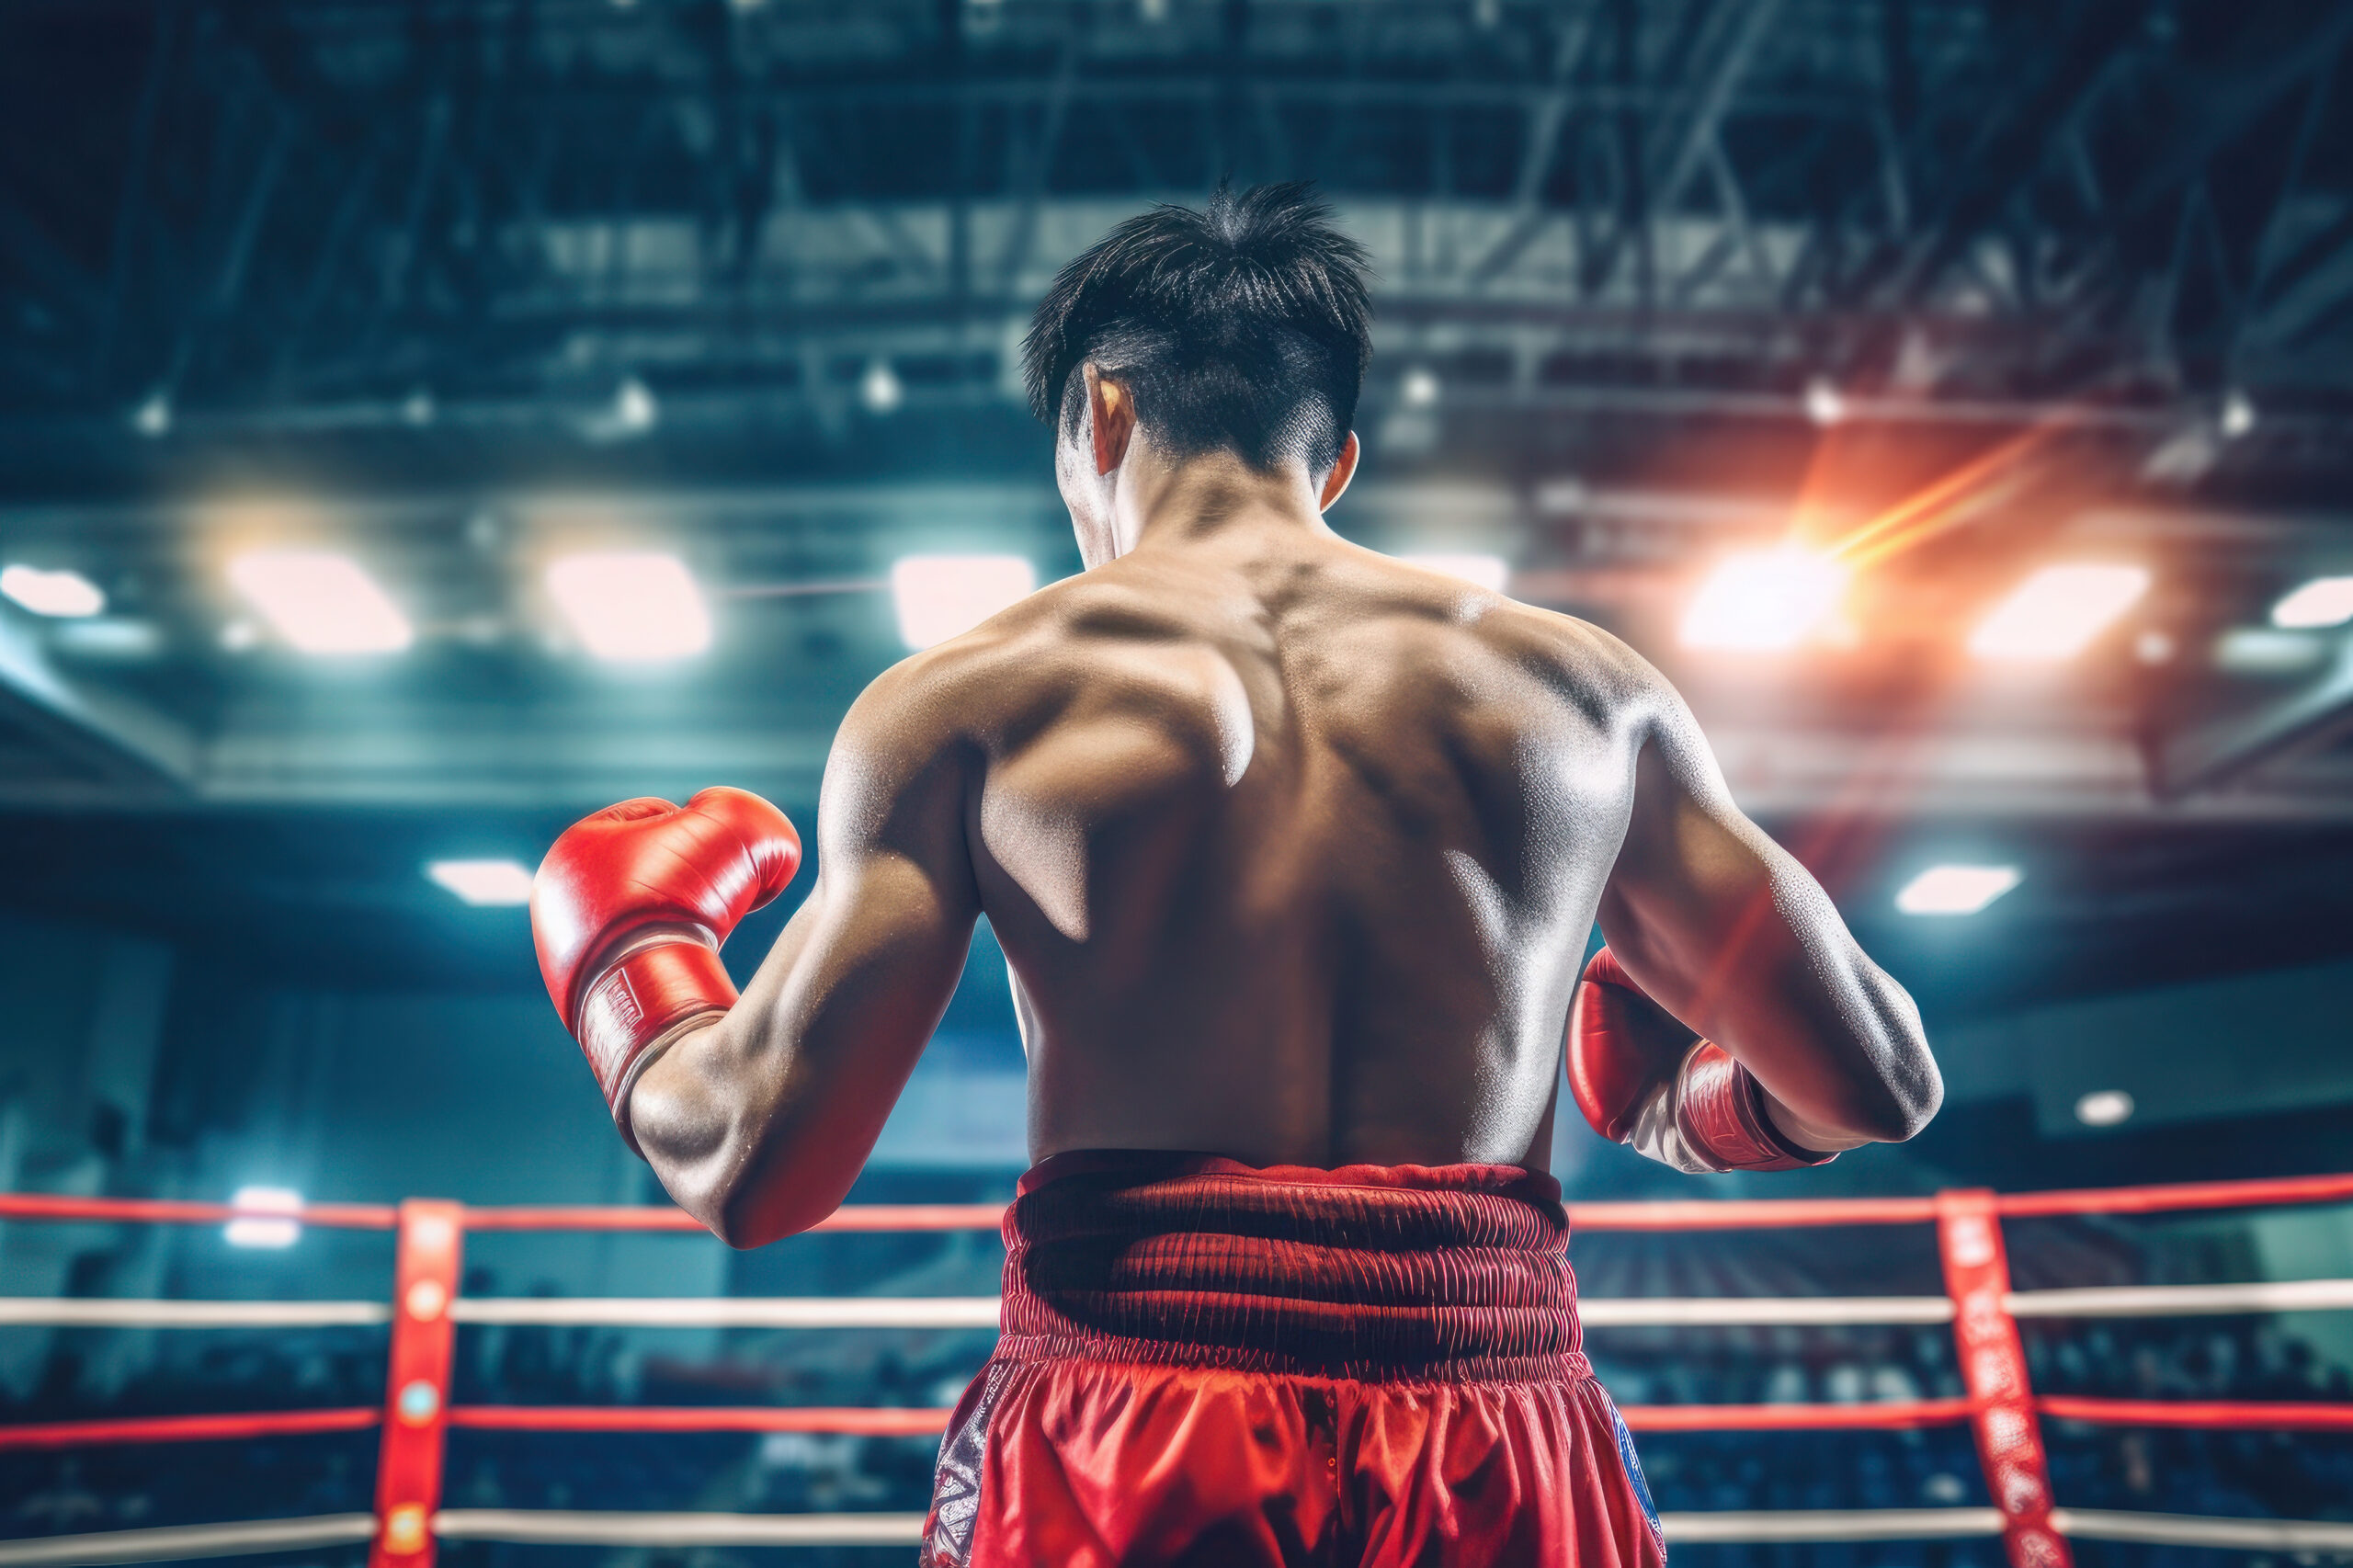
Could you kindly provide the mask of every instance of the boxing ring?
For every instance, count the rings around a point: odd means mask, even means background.
[[[491,1232],[700,1232],[677,1210],[628,1207],[468,1207],[416,1199],[393,1206],[322,1204],[266,1213],[309,1226],[393,1232],[395,1272],[388,1301],[283,1301],[0,1298],[0,1325],[170,1329],[385,1326],[390,1335],[388,1390],[381,1406],[0,1426],[0,1449],[218,1441],[381,1428],[373,1512],[0,1540],[0,1568],[162,1561],[369,1543],[371,1568],[429,1568],[440,1540],[617,1546],[913,1546],[924,1519],[915,1513],[755,1514],[443,1508],[439,1499],[445,1435],[452,1428],[544,1433],[784,1432],[873,1437],[939,1434],[949,1409],[454,1405],[448,1400],[459,1325],[970,1330],[997,1325],[996,1297],[551,1299],[464,1297],[459,1290],[466,1237]],[[2353,1552],[2353,1524],[2067,1508],[2052,1497],[2041,1419],[2117,1426],[2353,1432],[2353,1403],[2153,1401],[2036,1394],[2017,1325],[2024,1319],[2093,1319],[2353,1310],[2353,1278],[2241,1284],[2012,1290],[2001,1222],[2006,1219],[2147,1214],[2353,1200],[2353,1175],[2312,1177],[2018,1194],[1961,1189],[1926,1198],[1570,1204],[1573,1231],[1677,1233],[1830,1226],[1933,1225],[1947,1290],[1937,1295],[1580,1299],[1586,1327],[1950,1325],[1965,1395],[1856,1403],[1631,1404],[1621,1413],[1635,1432],[1800,1432],[1970,1426],[1994,1506],[1822,1511],[1666,1512],[1661,1518],[1670,1543],[1819,1543],[2001,1538],[2012,1568],[2065,1568],[2070,1539],[2284,1552]],[[0,1194],[0,1221],[214,1224],[265,1211],[194,1202]],[[843,1208],[816,1229],[824,1233],[996,1231],[1001,1205],[864,1205]]]

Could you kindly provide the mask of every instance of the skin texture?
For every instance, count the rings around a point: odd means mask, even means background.
[[[1818,884],[1733,806],[1697,723],[1663,677],[1601,630],[1353,547],[1322,522],[1355,469],[1354,437],[1329,475],[1256,471],[1224,453],[1172,460],[1155,450],[1123,387],[1086,367],[1087,406],[1058,443],[1057,470],[1088,571],[883,674],[855,704],[835,742],[818,816],[818,881],[735,1007],[676,1036],[639,1080],[630,1112],[640,1144],[673,1197],[732,1244],[752,1246],[807,1227],[838,1206],[958,982],[976,918],[985,912],[1008,957],[1029,1064],[1031,1154],[1086,1147],[1209,1151],[1254,1164],[1548,1163],[1566,1014],[1595,918],[1636,982],[1754,1071],[1784,1132],[1816,1150],[1907,1138],[1934,1113],[1942,1089],[1910,998],[1859,950]]]

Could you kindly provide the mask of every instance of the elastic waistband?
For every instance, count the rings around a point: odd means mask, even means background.
[[[1000,1358],[1134,1361],[1375,1381],[1561,1381],[1590,1375],[1580,1346],[1560,1187],[1550,1176],[1505,1165],[1254,1167],[1213,1154],[1087,1150],[1053,1156],[1027,1173],[1003,1225],[1006,1247]]]

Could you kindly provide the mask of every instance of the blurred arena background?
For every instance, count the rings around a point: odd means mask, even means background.
[[[521,898],[540,852],[574,817],[622,797],[744,785],[810,822],[830,734],[854,694],[889,663],[1079,564],[1017,378],[1017,340],[1052,269],[1122,215],[1233,180],[1314,179],[1377,258],[1378,351],[1359,419],[1366,466],[1332,522],[1375,549],[1429,556],[1619,631],[1690,695],[1742,801],[1812,867],[1928,1017],[1949,1100],[1920,1140],[1790,1177],[1682,1179],[1563,1122],[1555,1160],[1574,1199],[1910,1194],[2279,1176],[2353,1169],[2353,12],[2342,0],[11,0],[0,12],[0,1191],[210,1200],[648,1204],[662,1196],[618,1140],[539,987]],[[460,1333],[453,1399],[533,1403],[940,1404],[986,1353],[987,1332],[508,1327]],[[469,1507],[920,1509],[931,1444],[890,1437],[457,1434],[446,1494]],[[0,1417],[17,1422],[380,1402],[382,1331],[207,1332],[0,1326]],[[369,1507],[376,1437],[363,1432],[236,1444],[0,1449],[0,1559],[22,1538]],[[486,1235],[469,1246],[469,1295],[986,1295],[1002,1254],[986,1233],[810,1237],[740,1256],[692,1237]],[[376,1233],[246,1226],[0,1226],[0,1296],[381,1299],[391,1250]],[[1905,1400],[1961,1392],[1944,1329],[1597,1331],[1604,1378],[1627,1403]],[[2347,1400],[2353,1313],[2029,1324],[2036,1388],[2119,1396]],[[987,937],[856,1197],[866,1201],[1001,1201],[1023,1165],[1021,1048]],[[2232,1516],[2353,1519],[2353,1435],[2146,1430],[2048,1425],[2062,1504]],[[1647,1437],[1651,1483],[1667,1510],[1952,1506],[1985,1500],[1966,1430]],[[2016,1224],[2010,1264],[2022,1288],[2353,1276],[2353,1218],[2330,1207]],[[1574,1254],[1590,1296],[1938,1290],[1931,1240],[1808,1232],[1580,1239]],[[1994,1568],[1997,1541],[1678,1548],[1706,1564]],[[447,1545],[456,1562],[898,1561],[906,1549],[776,1551]],[[2086,1562],[2245,1562],[2219,1549],[2082,1544]],[[746,973],[808,879],[730,949]]]

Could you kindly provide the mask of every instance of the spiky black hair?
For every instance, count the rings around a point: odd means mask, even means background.
[[[1076,421],[1085,407],[1081,367],[1089,361],[1129,386],[1141,426],[1173,457],[1229,449],[1263,472],[1295,455],[1319,476],[1334,464],[1350,427],[1370,351],[1366,250],[1334,226],[1329,208],[1303,181],[1258,186],[1237,195],[1222,185],[1204,210],[1164,204],[1120,223],[1059,273],[1035,314],[1022,350],[1032,410],[1060,431]]]

